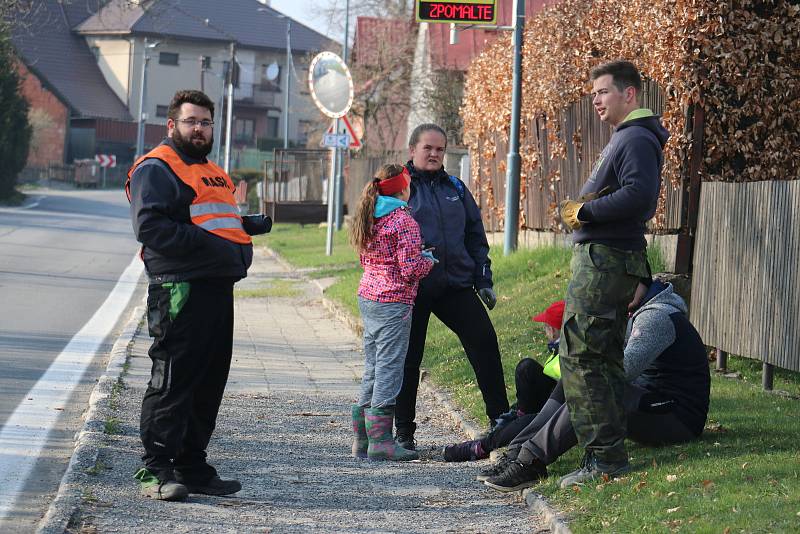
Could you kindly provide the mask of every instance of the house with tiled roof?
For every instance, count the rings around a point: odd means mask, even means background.
[[[277,144],[283,135],[284,77],[290,75],[289,140],[294,144],[303,144],[308,131],[320,118],[310,97],[304,73],[311,57],[317,52],[337,46],[325,36],[289,18],[259,0],[226,0],[223,10],[217,0],[42,0],[40,9],[34,10],[30,19],[19,25],[13,39],[33,107],[59,104],[63,107],[54,122],[63,121],[63,162],[100,153],[115,153],[120,163],[133,160],[138,117],[143,113],[147,124],[145,147],[156,145],[164,135],[168,103],[176,90],[188,88],[202,89],[217,103],[216,121],[222,120],[223,81],[231,60],[231,45],[235,46],[232,136],[234,147]],[[145,43],[149,43],[144,106],[139,110]],[[286,66],[287,38],[291,40],[291,66]]]

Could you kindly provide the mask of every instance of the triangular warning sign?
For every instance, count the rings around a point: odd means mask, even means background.
[[[349,149],[359,149],[363,146],[360,140],[356,135],[352,126],[346,115],[340,118],[340,133],[346,133],[349,138]],[[326,133],[333,134],[333,124],[330,125]]]

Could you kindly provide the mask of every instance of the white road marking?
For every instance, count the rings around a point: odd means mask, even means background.
[[[46,196],[42,195],[35,197],[34,202],[30,204],[26,205],[20,207],[20,209],[31,209],[37,207],[40,203]]]
[[[89,364],[111,331],[128,304],[143,270],[143,264],[137,254],[124,271],[106,300],[83,327],[71,340],[17,407],[0,431],[0,522],[8,515],[37,461],[46,443],[49,433],[57,421],[74,388],[79,384]]]

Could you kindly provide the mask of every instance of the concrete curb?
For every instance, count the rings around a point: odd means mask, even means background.
[[[144,314],[144,307],[138,306],[133,311],[121,334],[112,347],[107,368],[94,387],[89,400],[89,406],[84,416],[85,421],[81,430],[75,435],[75,448],[66,471],[62,478],[58,491],[46,514],[38,524],[37,534],[63,534],[82,500],[82,490],[87,481],[87,470],[95,466],[99,452],[104,440],[104,421],[113,414],[111,403],[114,387],[125,371],[125,364],[129,357],[135,335],[139,332]]]
[[[363,335],[363,327],[360,320],[354,317],[346,308],[324,296],[324,289],[318,280],[309,278],[298,270],[276,252],[268,247],[264,247],[283,267],[300,275],[304,280],[313,284],[319,289],[323,306],[355,333],[359,337]],[[448,392],[440,389],[429,383],[427,371],[423,369],[421,375],[421,387],[432,395],[444,408],[457,425],[472,439],[476,439],[483,433],[474,423],[465,417],[462,410],[455,405]],[[548,525],[550,530],[553,534],[573,534],[556,509],[552,508],[543,496],[527,488],[520,493],[529,509],[535,514],[541,515]]]
[[[553,508],[550,505],[542,495],[529,489],[521,491],[523,498],[530,509],[535,513],[541,515],[544,520],[548,523],[551,534],[573,534],[565,521],[559,513]]]

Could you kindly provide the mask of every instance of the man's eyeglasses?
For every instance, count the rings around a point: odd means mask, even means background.
[[[214,122],[209,120],[184,119],[176,119],[177,122],[180,122],[189,127],[192,128],[199,126],[204,129],[208,128],[214,125]]]

